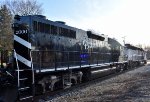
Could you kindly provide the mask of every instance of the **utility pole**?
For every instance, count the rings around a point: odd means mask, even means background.
[[[125,46],[125,40],[126,36],[121,37],[123,38],[123,42]]]

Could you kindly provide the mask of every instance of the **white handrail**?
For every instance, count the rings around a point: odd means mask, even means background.
[[[15,49],[14,50],[15,58],[17,67],[18,71],[17,69],[18,75],[18,87],[20,87],[20,83],[19,78],[20,80],[19,72],[19,68],[17,56]]]
[[[30,50],[30,56],[31,62],[32,74],[32,84],[34,84],[35,83],[34,78],[34,73],[33,64],[31,52]]]

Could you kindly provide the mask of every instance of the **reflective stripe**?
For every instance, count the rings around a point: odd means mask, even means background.
[[[16,53],[17,59],[29,67],[31,67],[31,61],[28,60]],[[14,56],[15,58],[15,55]]]
[[[110,68],[101,70],[91,71],[91,73],[96,73],[105,71],[110,70],[112,69]]]
[[[14,40],[18,42],[28,48],[31,49],[31,43],[30,43],[23,39],[15,35],[14,36]]]
[[[75,66],[69,67],[70,68],[68,69],[73,69],[82,68],[89,67],[93,68],[100,67],[108,66],[110,65],[105,65],[109,63],[104,64],[106,63],[103,64],[100,64],[96,65],[98,64],[86,65],[82,65],[81,67],[79,66]],[[56,68],[51,69],[47,69],[41,68],[41,70],[36,70],[37,73],[41,72],[54,71],[56,70],[54,69]],[[56,69],[58,71],[63,70],[67,70],[68,68],[68,67],[59,67],[57,68]],[[107,70],[109,69],[104,69]],[[103,71],[105,70],[100,70]],[[110,69],[112,69],[111,67]]]
[[[36,70],[36,73],[42,72],[55,71],[55,69],[44,69],[40,70]]]

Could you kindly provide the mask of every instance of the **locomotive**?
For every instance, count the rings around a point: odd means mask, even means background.
[[[124,70],[146,64],[146,52],[141,48],[136,47],[129,44],[126,44],[123,46],[116,40],[109,37],[103,34],[100,35],[91,31],[87,31],[66,25],[65,22],[59,21],[52,21],[48,20],[45,16],[41,15],[34,15],[22,16],[16,15],[12,27],[14,30],[14,49],[13,76],[15,80],[13,84],[16,85],[17,92],[17,96],[19,101],[26,100],[30,99],[33,100],[35,95],[41,94],[49,91],[53,91],[61,88],[62,89],[68,88],[76,84],[87,81],[114,73],[119,72]]]

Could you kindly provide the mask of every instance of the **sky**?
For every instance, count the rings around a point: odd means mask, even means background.
[[[123,40],[125,37],[125,42],[128,43],[135,45],[149,45],[150,47],[150,0],[37,0],[38,2],[42,4],[43,12],[43,13],[47,18],[48,19],[54,21],[65,21],[67,25],[71,26],[85,30],[93,30],[98,33],[108,35],[109,37],[117,39],[121,44],[123,44]]]
[[[43,4],[42,5],[44,10],[44,14],[47,18],[48,19],[56,21],[60,20],[61,21],[65,21],[67,25],[71,26],[85,30],[87,30],[91,29],[100,34],[104,34],[116,39],[121,43],[123,44],[123,38],[125,38],[125,42],[128,43],[135,45],[140,45],[138,44],[146,45],[150,45],[150,0],[38,0],[38,2]]]

